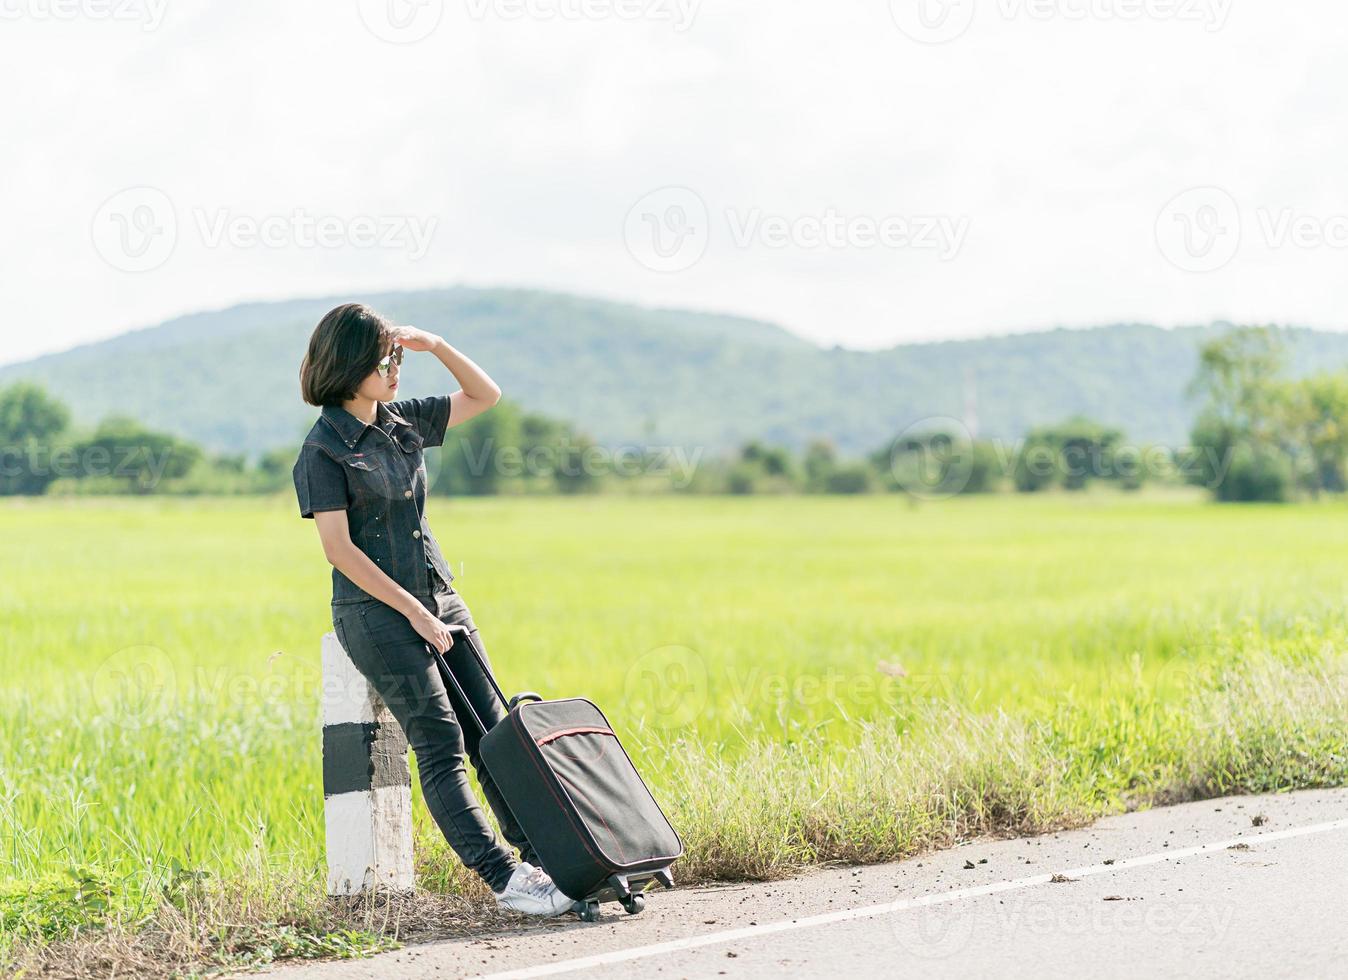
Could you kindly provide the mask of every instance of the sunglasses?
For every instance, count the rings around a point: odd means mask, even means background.
[[[400,345],[395,345],[391,353],[380,360],[376,366],[377,371],[382,378],[387,375],[393,365],[399,365],[403,362],[404,348]]]

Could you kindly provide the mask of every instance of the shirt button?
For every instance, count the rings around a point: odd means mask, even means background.
[[[413,535],[414,539],[418,539],[422,536],[419,530],[414,530]]]
[[[404,496],[409,499],[413,497],[413,491],[409,489],[410,490],[406,490]]]

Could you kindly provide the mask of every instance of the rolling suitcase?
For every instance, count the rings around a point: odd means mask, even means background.
[[[579,903],[578,913],[586,922],[598,919],[600,902],[618,901],[630,915],[644,908],[644,892],[655,883],[672,889],[671,865],[683,852],[682,842],[642,780],[600,709],[584,698],[548,701],[529,691],[506,701],[473,637],[464,627],[456,626],[453,652],[462,648],[475,658],[507,711],[507,718],[487,730],[443,656],[427,642],[426,649],[436,660],[447,685],[456,691],[483,735],[479,750],[484,764],[538,856],[541,864],[562,892]]]

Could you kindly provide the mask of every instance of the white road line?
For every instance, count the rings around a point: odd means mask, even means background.
[[[1053,874],[1043,874],[882,904],[722,931],[531,967],[477,976],[472,980],[520,980],[561,974],[776,933],[883,915],[1049,883]],[[1073,878],[1115,872],[1223,850],[1237,843],[1252,844],[1348,829],[1348,818],[1314,825],[1239,837],[1117,861],[1111,864],[1098,864],[1057,872]]]

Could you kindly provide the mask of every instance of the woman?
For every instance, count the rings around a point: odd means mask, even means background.
[[[449,692],[425,643],[452,657],[450,665],[483,722],[492,726],[506,714],[476,658],[452,655],[451,624],[477,632],[466,605],[450,584],[453,577],[424,516],[427,483],[423,449],[442,445],[447,427],[464,423],[497,404],[501,391],[484,371],[440,337],[412,327],[395,326],[363,304],[346,304],[329,312],[314,330],[299,374],[303,398],[323,410],[304,442],[293,472],[301,515],[315,520],[325,554],[333,569],[332,621],[343,647],[394,714],[415,753],[425,800],[436,824],[461,860],[487,882],[500,906],[533,915],[554,916],[575,907],[546,875],[480,759],[476,724],[457,721],[468,712],[456,692]],[[434,353],[462,387],[455,393],[395,402],[403,350]],[[470,785],[464,763],[467,754],[507,841],[521,852],[519,862],[491,831]]]

